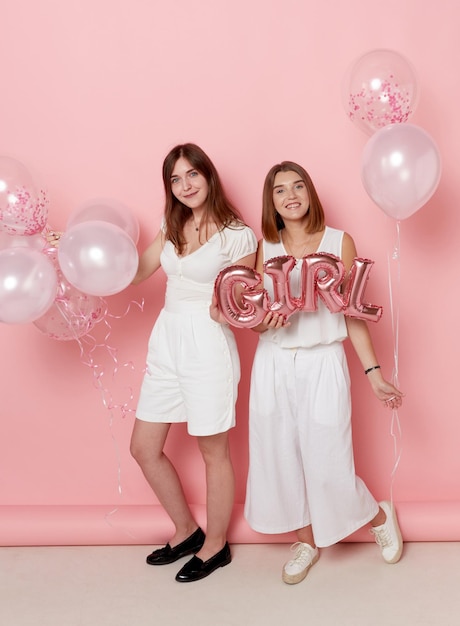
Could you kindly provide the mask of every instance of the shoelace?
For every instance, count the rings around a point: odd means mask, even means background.
[[[290,564],[295,562],[300,564],[302,567],[313,560],[313,548],[301,542],[295,542],[291,547],[291,551],[296,552],[294,558],[289,562]]]
[[[382,548],[388,546],[392,545],[391,535],[390,534],[389,529],[385,527],[381,529],[372,528],[370,531],[374,535],[376,543]]]

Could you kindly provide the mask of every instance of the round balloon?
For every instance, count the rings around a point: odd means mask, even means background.
[[[438,186],[441,173],[441,160],[435,143],[428,133],[415,125],[407,124],[388,125],[374,134],[367,143],[363,152],[361,175],[364,187],[371,198],[387,215],[399,220],[406,219],[428,202]]]
[[[100,297],[83,293],[70,284],[58,268],[57,273],[58,283],[57,294],[54,302],[44,315],[34,321],[34,325],[49,338],[64,341],[78,339],[90,332],[97,323],[104,319],[107,307],[104,300]]]
[[[59,265],[66,279],[75,287],[84,293],[97,296],[107,296],[115,294],[121,291],[129,285],[137,272],[138,262],[138,255],[135,243],[128,234],[119,227],[108,222],[95,220],[80,223],[75,225],[64,233],[60,239],[58,250]]]
[[[90,200],[75,210],[69,217],[67,224],[68,229],[77,224],[89,221],[106,221],[120,227],[133,239],[134,243],[137,243],[139,238],[139,224],[137,219],[131,210],[125,204],[109,198],[99,198]]]
[[[57,277],[53,263],[45,254],[32,248],[15,247],[0,250],[0,321],[5,323],[16,324],[33,322],[45,313],[52,304],[55,298],[57,289]]]
[[[23,164],[12,158],[0,155],[0,230],[13,235],[29,235],[41,232],[45,227],[47,219],[47,202],[43,192],[37,193],[31,176]]]
[[[43,252],[47,242],[40,232],[32,235],[11,235],[5,232],[0,232],[0,249],[4,249],[14,247],[20,247],[33,248]]]
[[[418,98],[417,78],[414,69],[409,61],[402,55],[392,50],[384,49],[377,49],[364,54],[355,61],[344,78],[342,90],[342,98],[345,109],[351,121],[359,128],[370,134],[390,124],[407,122],[417,106]]]

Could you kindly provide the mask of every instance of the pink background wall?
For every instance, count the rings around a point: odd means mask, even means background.
[[[332,226],[346,229],[354,236],[360,255],[375,260],[367,293],[369,301],[384,305],[384,318],[371,328],[385,375],[392,376],[394,336],[391,323],[387,260],[395,243],[396,223],[371,202],[360,180],[360,159],[368,137],[348,120],[341,102],[341,84],[348,67],[359,55],[377,48],[390,48],[409,58],[417,72],[421,98],[412,121],[434,137],[443,160],[443,174],[438,190],[428,204],[401,224],[401,288],[396,300],[400,309],[399,372],[406,399],[399,415],[403,435],[396,440],[402,452],[392,487],[405,537],[414,540],[460,540],[460,426],[457,396],[459,339],[456,320],[460,189],[458,184],[460,80],[458,66],[460,5],[454,0],[346,0],[285,0],[281,3],[240,0],[169,1],[128,0],[1,0],[1,40],[0,153],[21,160],[50,198],[49,223],[55,229],[65,229],[67,217],[80,204],[93,197],[111,197],[128,204],[141,222],[140,250],[145,247],[160,225],[163,201],[161,163],[168,150],[178,142],[195,141],[213,158],[231,195],[258,236],[262,182],[270,165],[283,159],[298,160],[312,173]],[[0,543],[136,543],[164,541],[170,528],[128,450],[134,413],[107,409],[90,369],[84,365],[76,342],[57,342],[44,336],[32,325],[0,325],[1,358],[0,441]],[[95,357],[105,370],[104,390],[113,393],[116,406],[138,395],[149,332],[163,301],[164,278],[159,274],[142,285],[108,298],[110,314],[121,316],[130,302],[146,299],[143,313],[136,306],[122,319],[110,318],[110,344],[117,349],[118,374],[112,379],[110,364],[102,352]],[[353,380],[356,467],[378,499],[389,497],[395,459],[390,414],[377,403],[353,354],[349,354]],[[231,437],[238,483],[231,540],[264,541],[272,538],[252,533],[242,518],[247,462],[247,390],[255,337],[250,331],[237,331],[243,367],[238,424]],[[186,489],[200,519],[204,518],[204,474],[195,444],[180,428],[172,437],[168,448],[185,476]],[[131,361],[136,368],[121,367]]]

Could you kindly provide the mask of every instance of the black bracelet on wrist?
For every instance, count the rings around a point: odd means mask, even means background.
[[[364,371],[365,375],[366,375],[372,371],[376,369],[380,369],[381,366],[380,365],[376,365],[369,368]]]

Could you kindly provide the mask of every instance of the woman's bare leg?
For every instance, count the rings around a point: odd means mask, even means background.
[[[198,437],[198,444],[205,463],[206,471],[207,497],[207,518],[206,539],[204,545],[196,555],[205,562],[223,548],[227,540],[227,532],[234,504],[234,474],[229,449],[228,432],[210,436]]]
[[[316,546],[311,525],[298,529],[296,532],[297,538],[299,542],[306,543],[315,548]]]
[[[136,419],[133,430],[131,441],[131,454],[139,465],[147,481],[173,522],[175,526],[175,535],[169,540],[170,546],[174,547],[190,536],[198,527],[187,503],[179,477],[173,465],[163,451],[167,436],[171,425],[163,423],[153,423]]]

